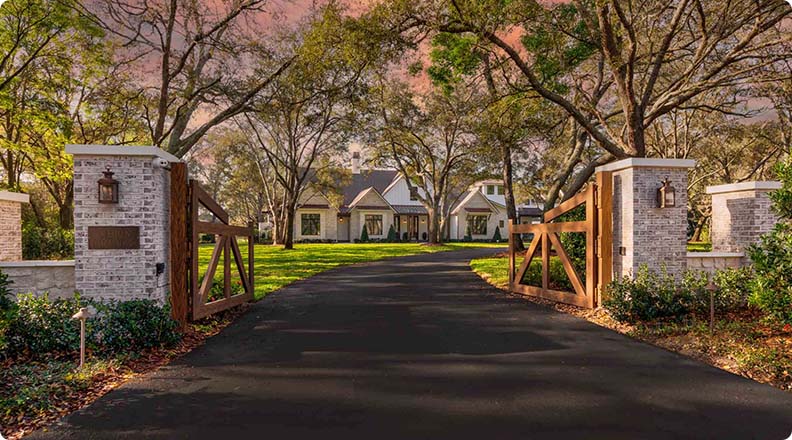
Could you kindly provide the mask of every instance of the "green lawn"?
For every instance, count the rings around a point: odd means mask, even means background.
[[[470,264],[472,270],[498,287],[505,288],[508,286],[508,258],[504,257],[487,257],[472,260]],[[711,250],[711,243],[699,242],[690,242],[688,245],[688,252],[707,252]],[[541,270],[540,262],[535,260],[531,266],[531,270],[526,278],[528,279],[537,277]],[[563,268],[560,267],[560,263],[551,262],[551,279],[553,273],[563,274]],[[519,256],[517,259],[517,266],[523,260]]]
[[[440,246],[428,246],[415,243],[368,243],[364,244],[296,244],[293,250],[283,250],[281,246],[255,245],[255,300],[261,299],[269,293],[294,282],[311,276],[335,267],[363,262],[379,260],[385,258],[470,248],[506,247],[507,243],[451,243]],[[210,258],[214,244],[201,245],[199,256],[200,271],[203,275]],[[222,279],[222,260],[215,276],[216,281]],[[247,246],[240,241],[240,246],[243,256],[247,257]],[[232,262],[232,274],[237,270]],[[232,276],[234,282],[239,276]]]
[[[712,244],[707,242],[689,242],[687,246],[688,252],[709,252],[712,248]]]

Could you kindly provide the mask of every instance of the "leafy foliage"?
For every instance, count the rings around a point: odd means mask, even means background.
[[[619,280],[615,280],[609,284],[603,305],[617,321],[632,323],[643,321],[651,321],[662,318],[669,318],[678,319],[688,314],[690,310],[691,298],[691,292],[677,285],[676,280],[662,267],[660,274],[650,270],[646,265],[642,265],[633,279],[627,276]]]
[[[704,272],[686,271],[680,283],[663,268],[659,274],[650,270],[643,264],[634,279],[627,277],[614,281],[609,285],[603,305],[618,321],[632,323],[662,319],[679,320],[692,314],[708,316],[710,308],[710,300],[714,301],[715,310],[718,314],[737,311],[747,306],[749,287],[752,282],[752,268],[726,269],[718,271],[711,277],[716,289],[710,292],[708,275]]]
[[[169,305],[160,306],[157,302],[150,300],[134,300],[130,301],[105,303],[94,303],[98,312],[97,317],[91,320],[91,330],[90,334],[91,344],[96,351],[102,353],[132,353],[145,349],[174,345],[181,339],[178,330],[178,323],[172,319]]]
[[[494,242],[498,242],[502,241],[502,239],[500,231],[499,226],[496,226],[493,236],[492,241]]]
[[[361,233],[360,241],[364,243],[368,242],[370,240],[369,238],[368,231],[366,225],[363,225]]]
[[[773,204],[773,208],[782,218],[772,231],[761,238],[761,242],[750,247],[748,252],[754,265],[755,275],[750,302],[766,312],[771,318],[787,324],[792,324],[792,160],[787,160],[786,164],[778,164],[777,169],[777,174],[782,183],[782,188],[770,194]]]
[[[792,225],[785,223],[778,223],[772,232],[763,236],[760,243],[749,248],[749,254],[754,266],[756,276],[752,286],[752,293],[750,302],[766,312],[769,316],[782,322],[792,324]]]
[[[38,226],[32,222],[27,222],[23,225],[22,236],[22,246],[23,258],[27,260],[57,260],[73,258],[74,254],[74,230],[70,230],[62,229],[58,227],[47,228]]]
[[[40,357],[52,354],[56,355],[79,350],[79,324],[70,318],[82,307],[93,306],[97,311],[97,315],[86,322],[86,342],[89,348],[100,354],[133,353],[143,349],[176,344],[180,338],[176,322],[171,318],[169,306],[161,306],[152,300],[137,300],[122,302],[100,302],[84,301],[78,296],[68,299],[50,300],[47,295],[38,297],[28,294],[18,296],[17,302],[7,316],[5,336],[6,344],[2,352],[2,357]]]

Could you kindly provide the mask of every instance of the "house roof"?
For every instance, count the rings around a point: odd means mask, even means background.
[[[519,207],[517,210],[519,216],[523,217],[543,217],[543,212],[540,208],[532,207]]]
[[[416,205],[392,205],[393,209],[395,210],[397,214],[402,215],[427,215],[428,213],[424,206]]]
[[[355,199],[365,190],[369,188],[374,188],[381,196],[398,175],[398,171],[394,170],[363,170],[358,174],[352,174],[351,182],[341,189],[343,196],[343,206],[350,206]]]
[[[360,209],[387,209],[394,210],[390,204],[375,187],[370,187],[360,192],[348,206],[349,209],[357,208]],[[365,197],[369,192],[375,194],[383,201],[385,205],[378,205],[374,206],[360,205],[359,204]]]
[[[505,207],[497,203],[488,198],[477,189],[471,189],[468,193],[456,206],[451,213],[454,214],[458,214],[460,210],[464,208],[467,203],[474,197],[478,194],[481,198],[485,200],[489,206],[493,209],[501,209]],[[469,208],[465,208],[466,210]]]

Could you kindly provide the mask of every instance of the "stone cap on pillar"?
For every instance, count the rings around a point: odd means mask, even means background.
[[[745,191],[772,191],[780,189],[782,186],[781,182],[777,181],[753,181],[749,182],[745,182],[712,186],[706,186],[706,193],[711,195],[716,194],[729,193]]]
[[[603,165],[596,168],[595,171],[598,172],[608,171],[612,172],[630,168],[691,168],[695,167],[696,161],[692,159],[676,159],[654,158],[628,158]]]
[[[66,145],[66,152],[73,155],[96,155],[119,156],[141,156],[158,157],[172,163],[181,162],[181,159],[155,146],[134,146],[112,145]]]
[[[29,195],[21,193],[4,191],[0,191],[0,201],[8,201],[22,203],[29,203]]]

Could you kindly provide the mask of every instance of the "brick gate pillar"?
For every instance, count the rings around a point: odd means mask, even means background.
[[[687,268],[687,196],[688,170],[696,165],[694,160],[673,159],[630,158],[598,167],[596,171],[612,171],[613,188],[613,279],[634,275],[640,266],[646,264],[652,271],[659,271],[663,265],[670,274],[679,277]],[[657,208],[657,191],[667,177],[675,190],[676,199],[674,207]]]
[[[29,196],[26,194],[4,191],[0,191],[0,261],[18,261],[22,260],[22,238],[21,217],[22,209],[21,205],[25,203],[29,203]]]
[[[131,146],[104,146],[70,145],[65,148],[74,158],[75,287],[83,297],[108,300],[150,299],[165,302],[169,289],[169,232],[170,188],[169,163],[180,160],[157,147]],[[119,203],[103,204],[98,201],[98,181],[109,166],[119,184]]]
[[[781,183],[776,181],[747,182],[706,187],[706,192],[712,196],[712,207],[711,238],[714,252],[744,252],[749,245],[758,243],[761,235],[769,233],[778,220],[778,216],[771,210],[772,202],[769,197],[769,192],[781,188]]]

